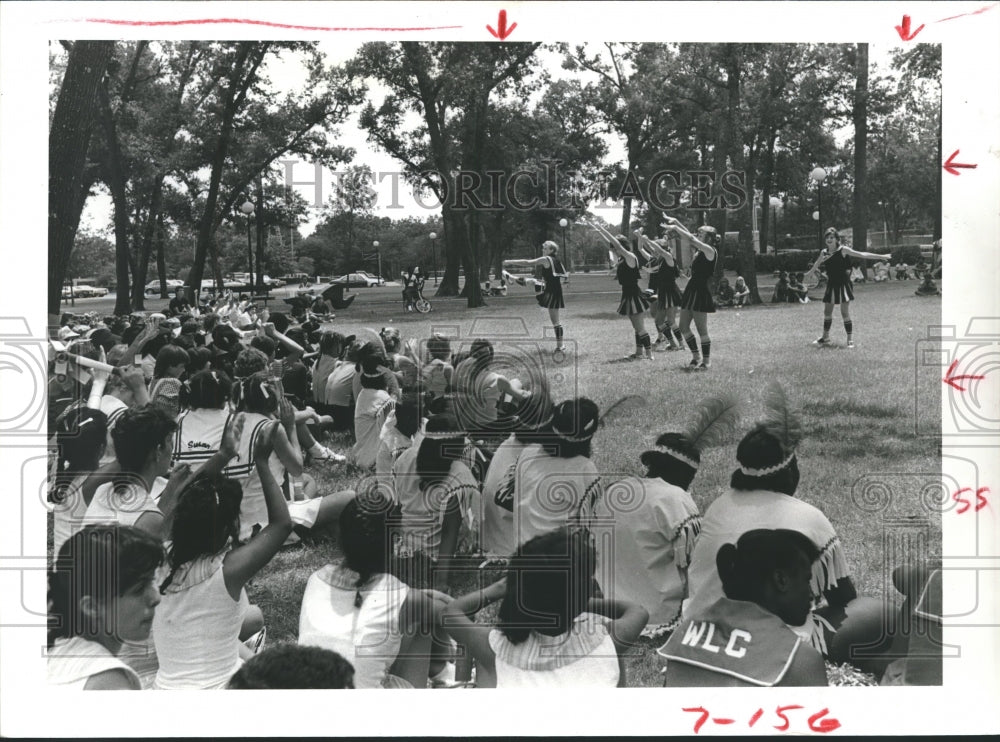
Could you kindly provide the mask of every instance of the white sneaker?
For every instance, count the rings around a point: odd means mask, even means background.
[[[324,446],[320,446],[320,451],[316,453],[310,453],[310,459],[315,462],[346,463],[347,457],[341,454],[339,454]]]

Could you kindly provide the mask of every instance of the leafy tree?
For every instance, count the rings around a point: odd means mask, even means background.
[[[50,314],[59,315],[62,287],[84,203],[83,176],[94,122],[98,108],[98,89],[113,51],[113,41],[83,41],[75,44],[70,52],[51,123],[49,143],[49,190],[48,235],[49,265],[48,310]]]
[[[413,182],[433,193],[442,203],[445,271],[437,293],[443,296],[459,294],[459,267],[463,267],[467,278],[464,289],[470,308],[484,305],[478,280],[481,237],[479,208],[467,208],[458,192],[480,196],[486,186],[486,149],[491,100],[516,88],[521,96],[527,94],[527,79],[532,71],[528,63],[540,44],[499,43],[495,44],[402,42],[397,44],[379,42],[364,44],[353,63],[353,69],[381,83],[390,91],[379,106],[369,103],[362,112],[361,125],[369,134],[369,140],[400,161]],[[406,111],[415,111],[422,116],[422,126],[409,130],[402,128]]]

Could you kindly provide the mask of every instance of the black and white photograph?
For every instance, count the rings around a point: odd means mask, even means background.
[[[0,705],[17,715],[5,734],[123,735],[146,713],[147,734],[398,736],[995,732],[998,532],[998,214],[996,50],[965,48],[998,26],[999,7],[923,2],[903,16],[885,2],[853,36],[836,16],[851,3],[690,3],[502,5],[353,3],[337,18],[331,3],[63,4],[6,3],[4,17],[31,30],[16,48],[4,22],[3,169],[25,175],[2,186],[4,245],[13,289],[1,311],[3,475],[17,484],[4,511],[4,570]],[[192,694],[192,719],[163,718],[172,690],[286,690],[314,700],[324,690],[494,691],[488,694],[397,694],[398,715],[375,696],[322,696],[324,707],[366,709],[341,730],[286,713],[243,694]],[[73,690],[145,690],[137,704],[87,700]],[[592,701],[604,710],[559,722],[551,711]],[[677,33],[628,32],[686,14]],[[13,699],[30,690],[39,720],[34,728]],[[11,70],[17,48],[32,49],[20,82]],[[76,727],[52,714],[49,698],[72,709]],[[808,7],[835,30],[810,34]],[[14,113],[22,100],[32,105],[30,133]],[[47,252],[27,223],[46,218]],[[238,715],[210,719],[217,703]]]

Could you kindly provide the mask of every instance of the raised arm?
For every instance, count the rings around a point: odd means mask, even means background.
[[[667,231],[677,235],[683,240],[687,241],[706,256],[710,260],[716,259],[716,249],[712,246],[707,244],[691,233],[678,222],[670,224],[666,227]]]
[[[850,256],[863,259],[881,260],[884,256],[879,254],[857,251],[845,246],[841,248],[843,252]]]
[[[548,259],[544,256],[533,259],[508,259],[503,261],[503,265],[513,265],[525,267],[530,267],[545,264]]]
[[[291,532],[293,526],[282,489],[272,474],[268,465],[268,460],[272,452],[272,437],[280,428],[280,423],[274,423],[259,436],[254,451],[256,470],[261,483],[267,508],[268,524],[244,545],[236,547],[225,556],[223,567],[223,575],[227,590],[234,600],[238,600],[244,585],[262,568],[269,562],[281,547]]]

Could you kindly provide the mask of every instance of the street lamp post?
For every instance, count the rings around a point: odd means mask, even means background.
[[[560,218],[559,224],[562,230],[562,241],[563,267],[564,271],[568,273],[569,269],[568,269],[566,245],[566,229],[569,223],[566,218]]]
[[[380,243],[377,239],[372,243],[375,250],[377,261],[377,276],[380,282],[382,280],[381,273],[381,256],[379,250]]]
[[[886,202],[879,200],[877,204],[881,207],[883,226],[883,242],[885,247],[888,247],[888,237],[886,215]]]
[[[429,238],[431,242],[432,252],[432,262],[434,277],[434,283],[436,287],[438,284],[438,280],[436,264],[436,259],[435,242],[437,238],[437,234],[434,232],[429,233]]]
[[[778,251],[777,226],[777,210],[782,204],[781,200],[775,196],[771,196],[769,202],[772,209],[772,234],[774,242],[774,252],[777,257]]]
[[[249,280],[250,292],[253,293],[254,279],[254,275],[252,255],[251,230],[250,224],[255,208],[254,204],[248,199],[240,206],[240,210],[247,218],[247,239],[248,261]]]
[[[810,174],[810,178],[817,183],[817,214],[816,218],[818,222],[820,235],[822,244],[823,227],[822,218],[822,186],[823,182],[827,176],[826,170],[821,167],[815,167]]]

